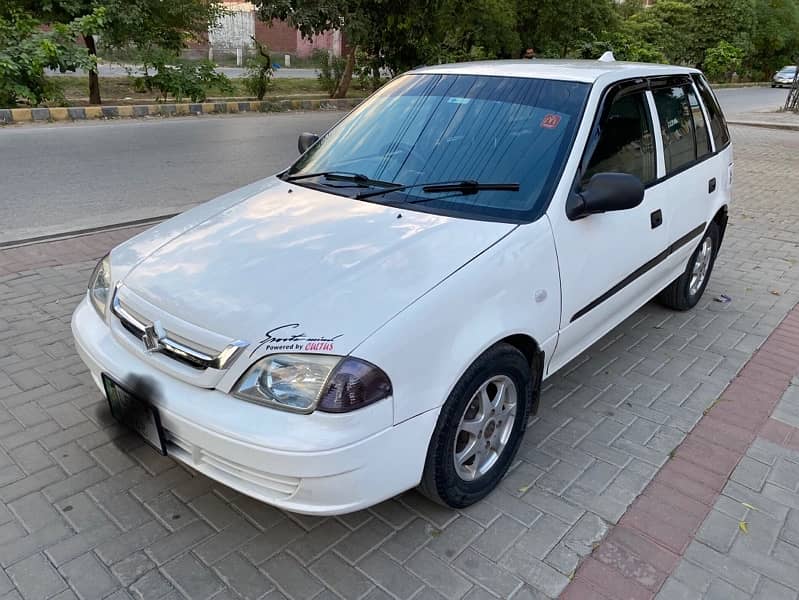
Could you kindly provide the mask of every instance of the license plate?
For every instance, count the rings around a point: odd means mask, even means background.
[[[142,399],[138,398],[127,390],[119,383],[104,373],[102,378],[110,408],[113,417],[122,424],[139,434],[146,442],[163,455],[167,455],[164,434],[159,413],[156,407]]]

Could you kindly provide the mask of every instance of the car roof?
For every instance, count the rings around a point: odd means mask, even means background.
[[[496,60],[469,62],[422,67],[415,69],[410,73],[474,75],[535,78],[592,83],[599,81],[608,82],[639,77],[673,75],[695,73],[700,73],[697,69],[677,66],[619,61],[530,59]]]

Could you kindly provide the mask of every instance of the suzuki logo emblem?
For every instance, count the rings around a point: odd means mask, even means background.
[[[160,321],[156,321],[146,327],[142,339],[145,347],[148,352],[157,352],[164,349],[163,341],[166,337],[166,333]]]

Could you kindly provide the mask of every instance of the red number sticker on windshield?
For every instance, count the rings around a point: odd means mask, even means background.
[[[549,114],[544,117],[541,123],[541,128],[553,129],[557,128],[561,120],[561,116],[554,114]]]

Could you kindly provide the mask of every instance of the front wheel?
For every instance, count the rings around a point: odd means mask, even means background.
[[[692,255],[683,274],[662,291],[658,297],[660,303],[670,308],[683,311],[693,308],[701,298],[708,283],[719,247],[720,235],[718,226],[715,222],[711,222],[698,246]]]
[[[477,502],[493,490],[509,468],[521,442],[529,416],[533,389],[540,383],[535,380],[529,362],[519,350],[509,344],[501,343],[488,350],[475,361],[463,375],[444,404],[430,442],[426,463],[419,491],[434,501],[455,508],[462,508]]]

